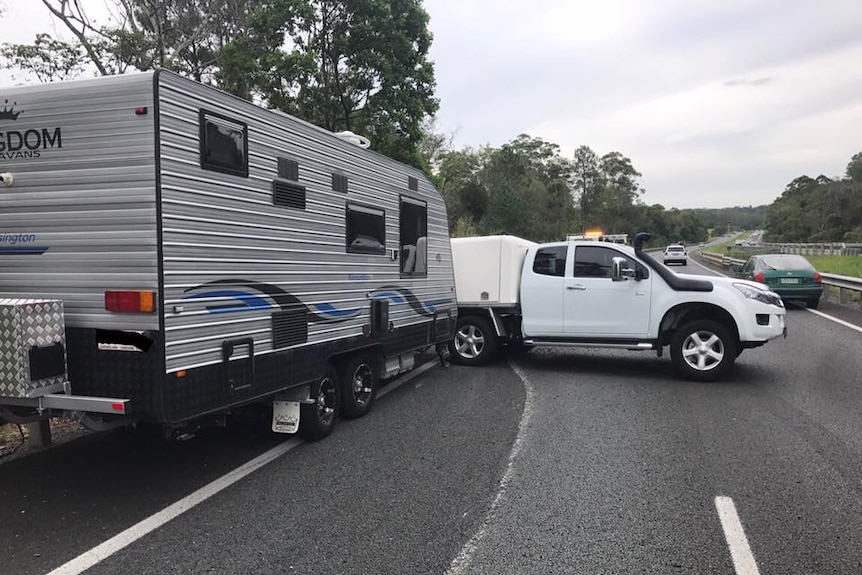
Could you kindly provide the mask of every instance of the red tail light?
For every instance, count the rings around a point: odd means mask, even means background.
[[[816,283],[822,283],[822,277],[820,273],[815,271],[814,275],[813,276],[813,281]]]
[[[756,272],[753,277],[754,281],[762,283],[765,283],[766,281],[765,275],[761,272]]]
[[[151,313],[155,311],[155,292],[151,291],[105,291],[105,307],[106,311],[132,313]]]

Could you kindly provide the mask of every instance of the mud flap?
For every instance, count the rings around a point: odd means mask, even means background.
[[[292,401],[274,400],[273,405],[272,431],[276,433],[291,434],[296,433],[299,427],[300,417],[300,402],[296,401]]]

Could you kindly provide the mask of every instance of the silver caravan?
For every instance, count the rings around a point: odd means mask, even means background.
[[[445,343],[453,334],[456,312],[451,253],[444,200],[422,173],[300,120],[266,109],[163,70],[147,73],[0,90],[0,420],[22,421],[64,410],[84,413],[91,426],[153,421],[173,429],[253,403],[273,405],[273,429],[318,438],[330,433],[337,416],[358,417],[372,408],[378,380],[412,368],[415,352]]]

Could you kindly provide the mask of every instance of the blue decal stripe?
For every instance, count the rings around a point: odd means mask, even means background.
[[[228,311],[236,311],[252,309],[271,309],[273,306],[264,299],[258,296],[239,291],[222,290],[220,291],[211,291],[188,295],[185,299],[222,298],[229,298],[239,300],[242,305],[229,307],[221,306],[213,306],[209,311],[212,313],[224,313]]]
[[[0,248],[0,254],[13,255],[42,255],[50,248],[47,246],[5,246]]]
[[[350,309],[339,309],[328,303],[323,303],[319,304],[314,304],[314,308],[319,312],[336,317],[344,317],[358,315],[360,311],[358,308]]]
[[[397,293],[393,292],[382,292],[372,295],[372,299],[389,299],[393,301],[393,303],[407,303],[403,296]]]

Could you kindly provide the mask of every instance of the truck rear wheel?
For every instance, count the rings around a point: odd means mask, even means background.
[[[343,416],[351,419],[361,417],[370,411],[376,398],[378,383],[378,375],[375,362],[371,356],[366,354],[359,354],[352,357],[344,365],[342,381],[342,399],[341,404]]]
[[[448,346],[451,358],[454,363],[465,365],[480,365],[488,363],[494,356],[499,348],[496,334],[491,327],[488,321],[478,316],[463,316],[458,319],[454,337],[449,342]]]
[[[299,435],[308,440],[319,440],[329,435],[334,429],[340,406],[340,389],[337,372],[331,365],[327,365],[326,369],[319,380],[311,385],[310,398],[314,400],[314,404],[301,404],[300,409],[300,416]]]
[[[687,379],[706,382],[718,380],[731,368],[737,356],[737,343],[727,328],[720,323],[710,320],[696,320],[681,326],[674,335],[670,347],[672,362],[679,373]]]

